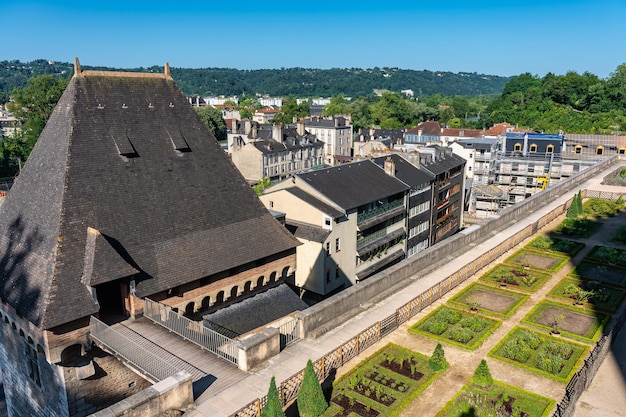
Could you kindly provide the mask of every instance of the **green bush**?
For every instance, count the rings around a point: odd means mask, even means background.
[[[487,364],[486,360],[482,359],[475,371],[473,377],[472,382],[482,387],[490,387],[493,383],[493,379]]]
[[[447,368],[449,365],[445,357],[445,354],[442,345],[438,343],[433,353],[428,362],[430,368],[435,371],[439,371]]]
[[[450,324],[455,324],[459,322],[463,316],[463,315],[460,311],[444,308],[440,309],[435,315],[436,318],[444,321]]]
[[[460,322],[460,326],[464,328],[468,328],[474,332],[478,333],[484,329],[488,324],[488,322],[482,318],[477,316],[472,317],[466,317]]]
[[[300,417],[317,417],[323,413],[328,406],[321,387],[313,367],[312,361],[309,359],[306,366],[301,387],[297,397],[297,406]]]
[[[269,389],[267,396],[267,401],[265,405],[261,411],[261,417],[285,417],[285,414],[282,408],[274,376],[272,376]]]
[[[469,342],[473,338],[474,334],[470,329],[466,328],[454,328],[448,333],[448,338],[457,342],[465,344]]]
[[[428,332],[436,335],[440,335],[445,332],[449,328],[449,324],[445,321],[436,317],[432,317],[425,322],[424,321],[422,328]]]

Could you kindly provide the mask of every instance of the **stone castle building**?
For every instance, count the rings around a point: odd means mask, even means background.
[[[298,241],[267,211],[175,85],[166,63],[164,74],[82,71],[76,59],[74,75],[58,103],[21,174],[0,209],[0,364],[9,416],[63,416],[88,415],[137,392],[150,384],[108,355],[91,345],[88,335],[90,315],[109,323],[142,315],[144,296],[189,313],[245,296],[247,292],[294,275]]]

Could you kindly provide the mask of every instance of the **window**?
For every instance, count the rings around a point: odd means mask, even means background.
[[[514,146],[514,151],[521,151],[522,147],[523,146],[519,143],[516,143]]]
[[[330,242],[327,242],[326,245],[326,255],[329,256],[330,256],[331,252],[330,246]]]
[[[596,149],[596,155],[603,155],[603,150],[605,149],[601,146],[598,146]]]
[[[324,217],[324,228],[329,229],[330,229],[331,225],[331,218],[329,217]]]
[[[270,208],[274,208],[274,203],[275,202],[271,201],[269,203]]]
[[[554,146],[552,145],[548,145],[546,148],[546,153],[553,153],[554,151]]]
[[[622,155],[626,153],[626,149],[624,148],[619,148],[618,153],[618,154]]]
[[[470,166],[468,166],[468,171],[471,172],[472,171],[472,167]]]
[[[582,146],[580,145],[576,145],[575,148],[574,152],[577,154],[581,154],[582,152]]]
[[[336,238],[335,241],[335,250],[336,252],[340,252],[340,238]]]
[[[531,144],[530,147],[530,152],[537,152],[537,145],[535,144]]]
[[[514,176],[512,177],[511,178],[511,183],[516,184],[517,182],[517,178],[518,177]]]
[[[32,346],[26,342],[26,351],[25,353],[27,358],[27,362],[29,377],[37,386],[41,387],[41,383],[39,365],[37,353],[36,349]]]
[[[329,283],[330,281],[330,272],[331,271],[327,270],[325,275],[326,281],[326,283]]]
[[[337,268],[335,270],[335,279],[339,279],[340,277],[340,270],[341,269]]]

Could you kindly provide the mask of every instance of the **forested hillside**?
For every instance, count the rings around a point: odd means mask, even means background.
[[[357,69],[314,69],[296,68],[249,70],[241,70],[229,68],[215,68],[195,69],[171,67],[172,75],[183,92],[188,95],[245,95],[266,94],[271,96],[326,97],[342,94],[347,97],[368,96],[376,89],[398,92],[402,90],[413,90],[416,96],[421,97],[439,94],[446,96],[479,96],[500,94],[509,78],[483,74],[420,71],[391,68]],[[0,96],[5,102],[9,93],[15,88],[23,88],[31,77],[43,74],[72,75],[74,64],[37,60],[27,63],[16,61],[0,61]],[[154,66],[147,68],[123,69],[127,71],[163,72],[163,67]],[[98,69],[117,70],[114,68],[92,67],[81,64],[82,69]]]

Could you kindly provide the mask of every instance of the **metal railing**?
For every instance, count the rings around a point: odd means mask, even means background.
[[[378,239],[387,235],[387,229],[386,227],[382,229],[363,237],[363,238],[357,240],[357,250],[374,241]]]
[[[298,320],[294,318],[294,319],[282,324],[279,326],[280,340],[280,346],[281,350],[289,346],[295,342],[300,339]]]
[[[383,214],[395,209],[404,205],[404,199],[399,199],[392,202],[384,204],[371,210],[361,213],[357,214],[357,224],[362,222]]]
[[[177,373],[179,369],[164,360],[158,356],[138,345],[118,331],[92,316],[90,319],[90,330],[89,337],[100,346],[106,349],[121,360],[142,373],[154,382],[159,382]]]
[[[204,326],[202,323],[191,320],[179,313],[174,311],[169,307],[163,304],[144,298],[144,316],[151,320],[155,323],[162,326],[184,338],[228,361],[238,365],[238,348],[236,345],[236,341]]]

